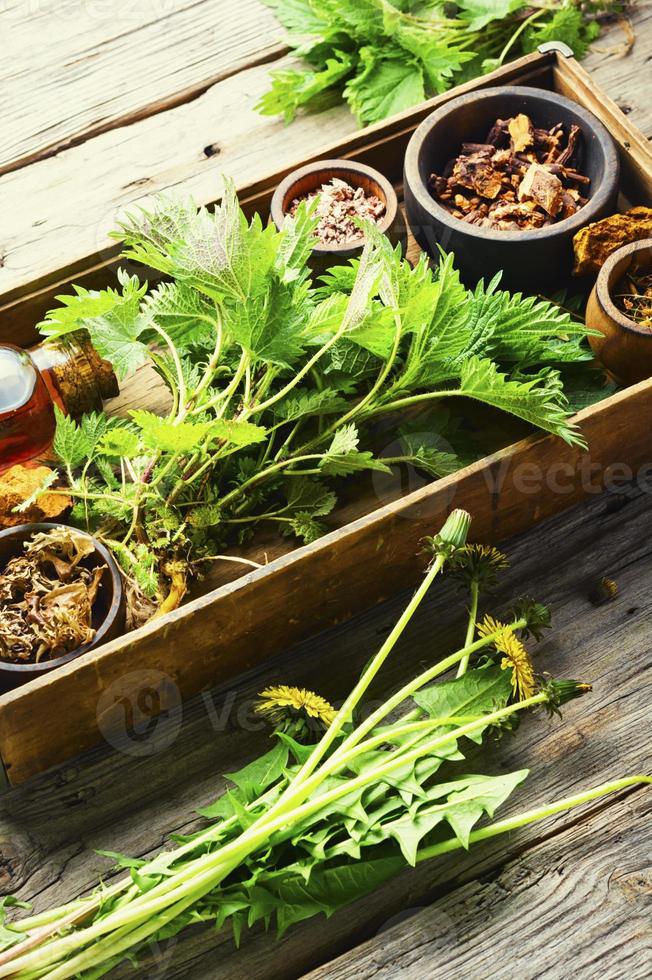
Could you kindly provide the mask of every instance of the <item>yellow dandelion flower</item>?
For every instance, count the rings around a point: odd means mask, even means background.
[[[501,669],[512,669],[512,688],[514,696],[521,700],[525,700],[536,693],[536,682],[534,669],[530,656],[522,643],[510,626],[488,615],[478,626],[478,631],[481,636],[485,637],[495,633],[494,645],[497,651],[504,655],[500,663]]]
[[[327,729],[335,718],[336,711],[330,703],[320,696],[306,689],[285,685],[269,686],[259,694],[259,699],[254,709],[257,713],[265,715],[274,723],[286,721],[292,722],[307,717],[320,721]]]
[[[496,641],[496,649],[504,655],[500,665],[502,669],[512,668],[512,688],[514,696],[521,701],[532,697],[536,692],[536,683],[533,665],[530,657],[526,649],[511,629],[507,628],[501,632]]]
[[[510,629],[508,625],[496,619],[490,615],[485,615],[485,616],[482,622],[477,624],[477,631],[482,637],[486,637],[494,633]]]

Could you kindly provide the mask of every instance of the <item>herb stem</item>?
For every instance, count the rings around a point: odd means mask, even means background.
[[[471,583],[471,602],[465,642],[465,647],[468,647],[472,643],[476,625],[479,597],[479,583],[475,578]],[[460,677],[465,673],[468,668],[470,654],[466,654],[460,662],[458,669],[457,676]]]
[[[652,784],[652,777],[645,775],[634,775],[605,783],[593,788],[508,818],[504,819],[472,832],[469,836],[469,845],[515,830],[527,825],[592,801],[610,793],[617,792],[635,785]],[[457,837],[420,849],[417,853],[417,862],[425,861],[460,848],[463,846]]]

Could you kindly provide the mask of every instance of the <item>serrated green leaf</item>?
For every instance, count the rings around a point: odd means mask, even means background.
[[[181,454],[190,452],[200,446],[211,431],[213,422],[183,422],[175,424],[173,419],[163,418],[145,410],[130,410],[131,417],[140,430],[140,436],[145,447],[151,450]]]
[[[140,444],[139,439],[136,433],[130,429],[123,427],[113,427],[103,434],[98,444],[98,453],[105,456],[126,457],[130,457],[135,455],[139,452]]]
[[[439,682],[423,688],[414,695],[414,702],[432,718],[480,716],[507,706],[511,693],[511,683],[510,672],[502,670],[498,665],[469,670],[460,677],[450,681]],[[484,728],[468,737],[477,743],[481,743]]]
[[[341,50],[334,49],[331,57],[327,58],[322,69],[318,71],[289,69],[275,69],[270,74],[272,86],[260,99],[254,108],[263,115],[283,115],[286,122],[291,123],[300,107],[310,106],[326,91],[346,77],[351,70],[353,63],[349,54]]]
[[[445,802],[430,802],[416,807],[415,811],[383,825],[383,830],[396,839],[407,862],[415,866],[417,852],[421,841],[440,824],[446,820],[464,847],[468,848],[470,831],[484,814],[492,816],[497,808],[528,775],[528,770],[521,771],[500,776],[466,776],[441,786],[434,787],[432,793],[437,799],[446,794]]]
[[[278,741],[270,751],[235,773],[228,773],[224,776],[238,787],[244,802],[252,802],[281,777],[288,763],[289,747],[282,741]]]
[[[57,457],[71,470],[75,469],[88,459],[91,448],[87,433],[55,404],[54,408],[56,421],[56,427],[53,442],[53,450]]]
[[[241,447],[257,444],[265,440],[267,434],[265,428],[246,421],[217,419],[209,424],[209,430],[213,439],[222,439],[229,443]]]
[[[216,327],[216,317],[214,307],[209,300],[196,290],[183,283],[167,282],[161,284],[144,299],[143,310],[145,317],[152,320],[164,329],[178,348],[208,347],[215,343]]]
[[[512,414],[543,430],[554,433],[571,445],[585,446],[583,438],[569,420],[570,414],[558,373],[553,371],[543,371],[533,376],[523,375],[511,378],[500,372],[491,360],[472,356],[461,368],[459,393]]]
[[[319,463],[319,468],[325,475],[340,476],[364,470],[374,470],[391,474],[391,468],[380,460],[374,458],[371,452],[356,450],[360,439],[355,425],[349,424],[337,430],[329,447]]]
[[[509,14],[527,7],[527,0],[458,0],[458,6],[460,10],[459,18],[468,25],[468,30],[472,32],[480,31],[493,21],[505,19]]]
[[[387,50],[379,51],[370,47],[362,47],[359,53],[361,67],[355,77],[349,80],[344,91],[344,96],[361,124],[366,125],[403,111],[425,99],[424,77],[422,67],[404,51],[399,49],[389,57]]]

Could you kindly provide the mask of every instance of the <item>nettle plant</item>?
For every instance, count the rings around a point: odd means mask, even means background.
[[[400,451],[384,458],[371,452],[378,419],[466,398],[491,406],[579,445],[558,367],[589,360],[584,326],[556,304],[499,290],[497,278],[470,291],[463,286],[448,254],[433,269],[423,254],[413,268],[370,222],[362,257],[314,282],[308,266],[316,219],[306,205],[279,230],[243,216],[233,184],[226,181],[222,203],[213,210],[161,197],[153,210],[129,216],[115,235],[124,240],[124,257],[158,271],[166,279],[153,288],[122,270],[118,287],[94,292],[77,286],[40,325],[46,338],[84,329],[123,380],[149,362],[170,390],[170,409],[164,418],[139,408],[126,419],[93,413],[77,424],[59,413],[54,446],[74,500],[73,521],[101,536],[116,555],[130,583],[135,622],[180,602],[190,573],[234,543],[244,541],[260,521],[273,522],[282,532],[310,542],[325,531],[324,518],[334,509],[342,478],[365,471],[389,472],[400,463],[413,464],[434,478],[449,474],[468,459],[463,450],[451,449],[454,413],[439,412],[420,425],[421,436],[404,426]]]

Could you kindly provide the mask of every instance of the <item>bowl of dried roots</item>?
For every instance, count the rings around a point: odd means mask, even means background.
[[[123,593],[121,575],[113,558],[103,544],[89,534],[62,524],[44,523],[22,525],[0,532],[0,685],[5,691],[70,661],[95,646],[119,635],[124,625]]]

